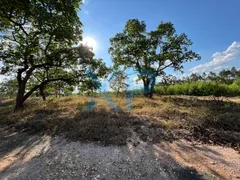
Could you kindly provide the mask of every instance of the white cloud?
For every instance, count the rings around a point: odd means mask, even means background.
[[[204,64],[199,65],[189,70],[193,73],[200,73],[212,71],[217,71],[226,68],[225,64],[229,62],[238,59],[236,58],[240,58],[240,42],[238,42],[234,41],[227,49],[226,51],[221,52],[217,52],[212,55],[213,60],[209,62]]]
[[[143,83],[142,80],[139,80],[137,75],[135,74],[128,76],[127,82],[126,83],[130,85],[128,88],[128,90],[135,89],[139,89],[143,87]]]

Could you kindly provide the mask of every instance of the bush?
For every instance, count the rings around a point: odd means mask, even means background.
[[[221,84],[214,82],[209,82],[199,81],[195,81],[197,82],[179,84],[164,86],[157,86],[155,89],[155,93],[161,95],[183,95],[202,96],[228,96],[239,96],[240,94],[240,86],[235,81],[233,84],[229,85],[225,84]]]
[[[165,95],[166,94],[167,86],[156,86],[154,90],[156,94],[163,95]]]

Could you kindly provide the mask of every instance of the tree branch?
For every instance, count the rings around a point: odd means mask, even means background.
[[[173,62],[160,69],[159,68],[162,66],[159,66],[159,67],[157,71],[157,72],[162,71],[167,68],[171,66],[172,64],[173,66]]]
[[[54,34],[51,34],[48,42],[45,49],[44,50],[44,54],[48,57],[47,51],[52,41],[53,35]]]
[[[22,24],[18,23],[14,21],[10,18],[9,17],[10,22],[14,23],[15,25],[19,26],[19,28],[23,31],[26,36],[28,36],[28,34],[23,27]]]

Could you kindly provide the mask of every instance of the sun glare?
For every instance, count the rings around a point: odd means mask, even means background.
[[[83,38],[83,44],[88,46],[94,49],[93,50],[94,52],[96,49],[97,44],[94,38],[90,37],[85,37],[87,38]]]

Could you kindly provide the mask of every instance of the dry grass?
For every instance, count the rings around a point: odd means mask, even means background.
[[[145,141],[158,142],[164,140],[171,140],[175,138],[193,138],[198,140],[220,144],[227,144],[235,147],[239,147],[240,141],[240,102],[238,98],[230,99],[221,99],[215,100],[210,97],[206,98],[169,96],[155,97],[152,99],[147,99],[140,96],[134,97],[132,105],[133,109],[129,112],[126,102],[125,96],[113,96],[110,103],[106,101],[100,96],[95,98],[73,95],[75,96],[64,97],[57,99],[50,97],[44,102],[36,98],[32,98],[26,102],[25,110],[13,113],[14,100],[5,100],[0,106],[0,124],[12,125],[17,129],[23,131],[36,132],[40,132],[52,134],[63,134],[67,137],[73,140],[92,141],[97,141],[106,144],[112,144],[121,145],[138,138]],[[113,101],[116,102],[114,106]]]

